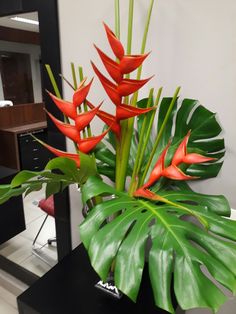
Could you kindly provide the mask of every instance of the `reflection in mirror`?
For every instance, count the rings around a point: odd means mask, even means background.
[[[37,12],[4,17],[0,18],[0,141],[3,148],[0,153],[1,183],[7,182],[17,172],[24,169],[37,171],[43,169],[50,157],[49,153],[28,134],[33,133],[42,140],[47,142],[47,125],[42,96],[42,90],[43,86],[41,78],[42,67],[41,62],[40,38]],[[54,198],[44,201],[44,189],[26,196],[20,197],[1,205],[4,215],[1,219],[0,226],[0,254],[39,276],[41,276],[57,263],[57,251],[55,237]]]

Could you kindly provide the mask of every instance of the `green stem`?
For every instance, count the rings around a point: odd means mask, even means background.
[[[151,18],[154,2],[154,0],[151,0],[150,2],[149,9],[145,26],[145,28],[142,43],[141,50],[141,54],[143,54],[145,53],[147,38],[150,24]],[[142,65],[138,68],[137,75],[137,79],[140,79],[142,71]]]
[[[75,70],[75,66],[73,62],[71,62],[71,67],[73,82],[75,91],[76,90],[78,86],[77,81]]]
[[[57,85],[55,78],[52,72],[51,68],[49,64],[46,64],[45,66],[50,80],[54,90],[56,96],[61,99],[62,97]]]
[[[119,174],[120,179],[119,188],[121,190],[125,189],[126,175],[130,153],[130,149],[133,132],[134,126],[134,118],[130,118],[122,127],[123,136],[122,139],[122,149],[121,153],[122,163],[120,167]],[[151,15],[153,7],[154,0],[151,0],[148,12],[146,23],[142,42],[141,53],[144,53],[146,45],[147,37],[150,23]],[[136,106],[137,101],[138,97],[138,92],[137,92],[133,94],[132,102],[132,106]],[[143,68],[139,69],[137,75],[137,79],[140,79],[142,70],[142,69]]]
[[[119,0],[115,0],[115,34],[117,38],[120,38],[120,7]]]
[[[136,157],[130,184],[129,194],[132,195],[133,191],[136,190],[136,186],[138,182],[138,175],[140,167],[141,166],[145,149],[145,147],[143,151],[144,142],[144,138],[146,133],[147,117],[147,114],[146,114],[143,121],[139,139],[138,147]],[[152,88],[149,93],[148,104],[147,102],[147,107],[148,109],[151,105],[153,97],[153,93],[154,89]]]
[[[131,54],[132,43],[133,27],[133,22],[134,6],[134,0],[130,0],[129,3],[129,13],[128,24],[128,28],[127,45],[127,54]]]
[[[129,55],[131,54],[132,46],[133,28],[133,24],[134,6],[134,0],[129,0],[129,8],[128,23],[128,27],[127,44],[127,52],[126,50],[127,55]],[[129,104],[129,96],[127,96],[126,95],[124,103]],[[130,74],[127,74],[126,77],[128,79],[130,78]]]
[[[145,140],[143,146],[143,150],[144,152],[147,146],[150,135],[152,128],[156,112],[156,111],[157,110],[153,111],[149,124],[148,128],[146,132],[146,135]],[[154,106],[157,108],[159,104],[160,99],[163,87],[159,88],[158,92]],[[139,183],[139,186],[142,186],[143,184],[142,178]]]
[[[180,89],[178,86],[175,92],[170,105],[163,122],[161,126],[160,130],[155,141],[152,151],[147,164],[144,171],[141,181],[142,182],[144,182],[146,176],[148,171],[151,164],[157,148],[160,141],[166,125],[171,114],[173,108],[177,99]]]
[[[84,78],[83,71],[83,69],[80,65],[79,67],[79,74],[80,82],[82,82]],[[91,137],[92,136],[90,124],[87,127],[87,131],[88,137]],[[88,110],[87,104],[85,99],[85,101],[83,103],[84,112],[87,112]],[[84,128],[83,133],[83,137],[86,138],[86,132]]]
[[[58,87],[54,76],[50,66],[51,65],[47,64],[45,66],[50,80],[54,90],[55,94],[58,98],[62,99],[62,97]],[[64,121],[69,124],[70,124],[70,122],[67,116],[64,115]]]

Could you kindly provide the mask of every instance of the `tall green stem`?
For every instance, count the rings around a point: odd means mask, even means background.
[[[123,138],[122,139],[122,150],[121,155],[122,161],[119,173],[119,190],[123,190],[125,186],[126,179],[126,175],[130,153],[131,139],[132,139],[134,124],[134,119],[132,118],[122,125]],[[147,37],[149,28],[152,10],[153,8],[154,0],[151,0],[150,3],[146,21],[144,33],[142,42],[141,53],[144,53],[146,46]],[[138,93],[136,92],[133,97],[132,100],[132,106],[136,106],[137,101],[138,97]],[[142,70],[142,69],[143,68],[139,69],[137,75],[137,79],[140,79]]]
[[[120,5],[119,0],[115,0],[115,34],[117,38],[120,38]]]
[[[147,124],[147,114],[146,114],[143,121],[141,131],[140,133],[138,146],[137,153],[135,157],[135,161],[130,185],[129,193],[131,196],[133,192],[136,188],[136,184],[138,183],[138,177],[140,166],[142,163],[144,153],[145,149],[143,151],[144,140],[146,132]],[[154,89],[152,88],[149,93],[148,104],[147,102],[147,107],[148,109],[151,105],[153,97],[153,93]]]
[[[160,130],[155,141],[152,151],[147,164],[144,171],[141,181],[143,183],[147,174],[148,171],[151,164],[157,148],[162,136],[163,132],[168,121],[170,115],[177,99],[180,89],[178,86],[175,92],[170,105],[163,122],[161,126]]]

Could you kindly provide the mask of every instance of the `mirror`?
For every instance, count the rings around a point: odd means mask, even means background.
[[[60,74],[60,60],[56,1],[52,0],[45,2],[18,0],[20,1],[2,1],[0,5],[0,26],[1,30],[0,47],[0,129],[1,143],[5,145],[0,154],[0,175],[1,183],[7,183],[21,169],[36,170],[42,169],[50,157],[48,153],[39,149],[28,133],[35,133],[38,138],[65,150],[65,139],[46,118],[43,108],[44,106],[56,116],[61,119],[60,114],[45,93],[45,89],[51,89],[51,85],[44,68],[44,64],[50,64],[55,74]],[[1,229],[0,240],[0,267],[29,284],[49,270],[59,260],[71,251],[69,198],[67,191],[54,197],[54,213],[51,212],[52,204],[47,204],[43,206],[41,201],[44,197],[44,190],[28,195],[22,203],[22,198],[15,198],[2,205],[0,224]],[[61,87],[61,83],[57,75],[58,86]],[[47,21],[50,14],[51,20]],[[34,24],[28,22],[33,20]],[[57,240],[55,245],[54,238]]]

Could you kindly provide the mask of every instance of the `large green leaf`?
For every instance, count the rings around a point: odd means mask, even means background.
[[[84,171],[78,170],[74,161],[67,158],[62,157],[58,157],[49,161],[45,168],[45,170],[36,172],[24,170],[18,173],[12,180],[10,184],[2,186],[0,190],[0,204],[4,203],[12,197],[24,194],[27,195],[33,191],[37,191],[41,189],[44,183],[46,186],[46,197],[61,191],[66,187],[73,183],[82,184],[87,178],[91,174],[95,174],[95,171],[91,171],[88,173]],[[84,163],[88,163],[88,159],[82,157]]]
[[[156,152],[156,156],[153,161],[153,165],[156,160],[172,136],[172,143],[167,156],[167,162],[171,160],[174,152],[177,147],[186,135],[189,130],[191,130],[191,135],[188,142],[188,152],[196,152],[202,154],[202,155],[216,158],[216,161],[204,164],[197,164],[189,166],[185,171],[188,175],[197,176],[203,179],[206,178],[215,177],[221,169],[222,163],[220,160],[224,155],[225,151],[224,140],[218,137],[218,136],[222,130],[216,118],[216,114],[210,111],[200,104],[197,100],[189,99],[185,99],[180,103],[178,108],[174,107],[168,121]],[[160,105],[158,120],[157,134],[159,132],[167,111],[170,105],[171,98],[164,98]]]
[[[82,192],[84,202],[98,195],[106,197],[102,203],[94,207],[80,227],[81,238],[88,251],[93,267],[103,280],[107,278],[110,268],[115,263],[115,285],[135,302],[138,294],[145,262],[145,252],[147,248],[147,243],[151,243],[148,252],[148,264],[151,282],[155,300],[157,306],[174,314],[171,298],[170,286],[173,277],[175,295],[180,306],[185,310],[197,307],[211,308],[215,313],[227,298],[216,285],[212,278],[233,292],[236,293],[236,222],[221,216],[229,216],[230,208],[226,199],[222,196],[203,195],[192,191],[164,191],[160,194],[166,201],[155,203],[148,200],[133,198],[123,192],[119,192],[96,177],[91,177],[83,187]],[[207,222],[208,229],[203,228],[196,220],[196,216]],[[209,271],[209,276],[203,269],[203,265]],[[193,217],[187,220],[186,216]]]

